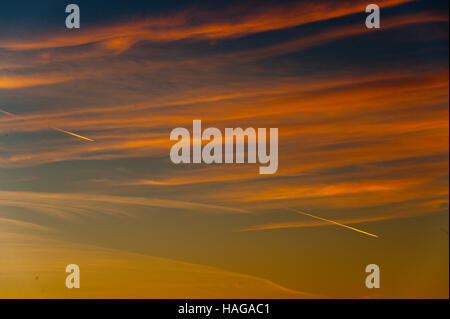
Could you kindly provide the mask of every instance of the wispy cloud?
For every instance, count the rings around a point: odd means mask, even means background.
[[[55,230],[56,229],[52,228],[33,223],[28,222],[15,219],[7,218],[0,217],[0,224],[4,225],[8,225],[11,228],[16,228],[14,227],[20,228],[18,229],[23,228],[29,230],[33,230],[49,232],[54,232]]]
[[[73,79],[74,78],[69,76],[58,74],[48,74],[44,75],[40,74],[36,74],[28,76],[20,75],[0,75],[0,89],[13,89],[43,85],[47,85],[65,82]]]
[[[121,51],[128,48],[135,42],[144,40],[149,41],[174,41],[184,39],[216,39],[237,37],[274,30],[292,27],[317,21],[321,21],[361,12],[364,7],[365,3],[358,0],[359,3],[336,2],[327,0],[321,0],[313,3],[281,4],[265,6],[249,11],[245,6],[223,10],[219,16],[216,12],[189,9],[170,16],[152,17],[139,21],[123,22],[115,25],[86,30],[81,29],[76,35],[56,34],[46,37],[25,41],[0,41],[0,47],[12,50],[30,50],[74,46],[92,43],[102,43],[105,47]],[[383,7],[389,7],[412,1],[410,0],[380,0],[377,4]]]
[[[113,215],[132,216],[129,210],[129,206],[140,206],[166,208],[172,208],[184,210],[216,214],[217,213],[250,213],[244,209],[177,200],[152,198],[134,197],[93,194],[71,193],[49,193],[27,192],[0,191],[0,205],[27,208],[39,212],[63,218],[73,218],[79,216],[98,217],[99,214]]]
[[[248,298],[252,297],[265,298],[318,298],[318,295],[292,289],[265,278],[189,262],[134,253],[83,244],[78,244],[52,238],[45,238],[24,234],[16,234],[10,231],[0,231],[0,248],[2,256],[0,263],[2,286],[0,297],[5,298],[169,298],[182,298],[188,296],[192,298]],[[83,266],[83,288],[76,292],[68,290],[61,283],[59,272],[71,261]]]

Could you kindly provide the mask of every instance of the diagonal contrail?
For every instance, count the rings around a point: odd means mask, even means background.
[[[372,234],[358,229],[347,225],[342,224],[338,222],[330,220],[316,216],[310,214],[294,209],[292,210],[300,214],[304,215],[321,220],[329,222],[336,225],[350,229],[373,237],[378,238],[378,235]]]
[[[64,130],[56,127],[51,127],[52,129],[68,134],[78,138],[93,142],[94,140],[77,134],[67,131]]]
[[[65,133],[78,138],[81,139],[93,142],[95,140],[79,135],[69,131],[66,131],[62,129],[55,127],[49,127],[52,129],[56,130],[60,132]],[[0,113],[2,113],[8,116],[13,117],[17,117],[17,115],[11,113],[0,109]]]

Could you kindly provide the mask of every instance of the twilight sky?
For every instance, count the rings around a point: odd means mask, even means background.
[[[217,298],[223,297],[278,298],[449,298],[449,239],[448,234],[449,128],[448,1],[377,0],[381,10],[381,30],[365,28],[365,1],[77,1],[81,11],[81,29],[65,29],[65,1],[25,1],[0,3],[0,298],[34,297]],[[179,126],[192,130],[192,120],[201,119],[203,127],[279,128],[279,168],[275,175],[260,175],[256,164],[173,164],[169,158],[171,130]],[[77,263],[81,270],[81,287],[78,291],[64,288],[66,264]],[[373,291],[364,286],[366,264],[377,263],[381,270],[381,288]],[[297,213],[302,211],[376,234],[375,238]],[[84,140],[62,132],[69,131],[95,141]]]

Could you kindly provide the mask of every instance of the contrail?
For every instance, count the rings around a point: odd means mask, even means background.
[[[373,237],[378,238],[378,236],[377,235],[366,232],[350,226],[342,224],[338,222],[330,220],[316,216],[294,209],[292,210],[300,214],[308,216],[314,218],[332,223],[336,225],[350,229]]]
[[[82,139],[93,142],[94,140],[77,134],[67,131],[64,130],[56,127],[51,127],[51,128],[56,130],[73,136]]]
[[[56,130],[60,132],[65,133],[78,138],[89,141],[93,142],[95,140],[79,135],[72,132],[66,131],[62,129],[55,127],[49,127],[52,129]],[[17,117],[17,115],[11,113],[0,109],[0,113],[2,113],[8,116],[13,117]]]

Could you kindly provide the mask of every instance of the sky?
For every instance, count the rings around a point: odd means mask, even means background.
[[[0,8],[0,298],[448,298],[449,294],[449,174],[449,128],[448,1],[377,0],[381,13],[381,29],[366,29],[365,1],[76,1],[81,11],[81,28],[66,29],[65,1],[27,1],[1,2]],[[170,161],[170,132],[179,126],[192,130],[192,121],[200,119],[204,128],[279,128],[278,172],[260,176],[257,164],[175,164]],[[81,289],[65,288],[65,267],[73,262],[81,267]],[[381,288],[367,290],[365,266],[376,263],[380,268]]]

